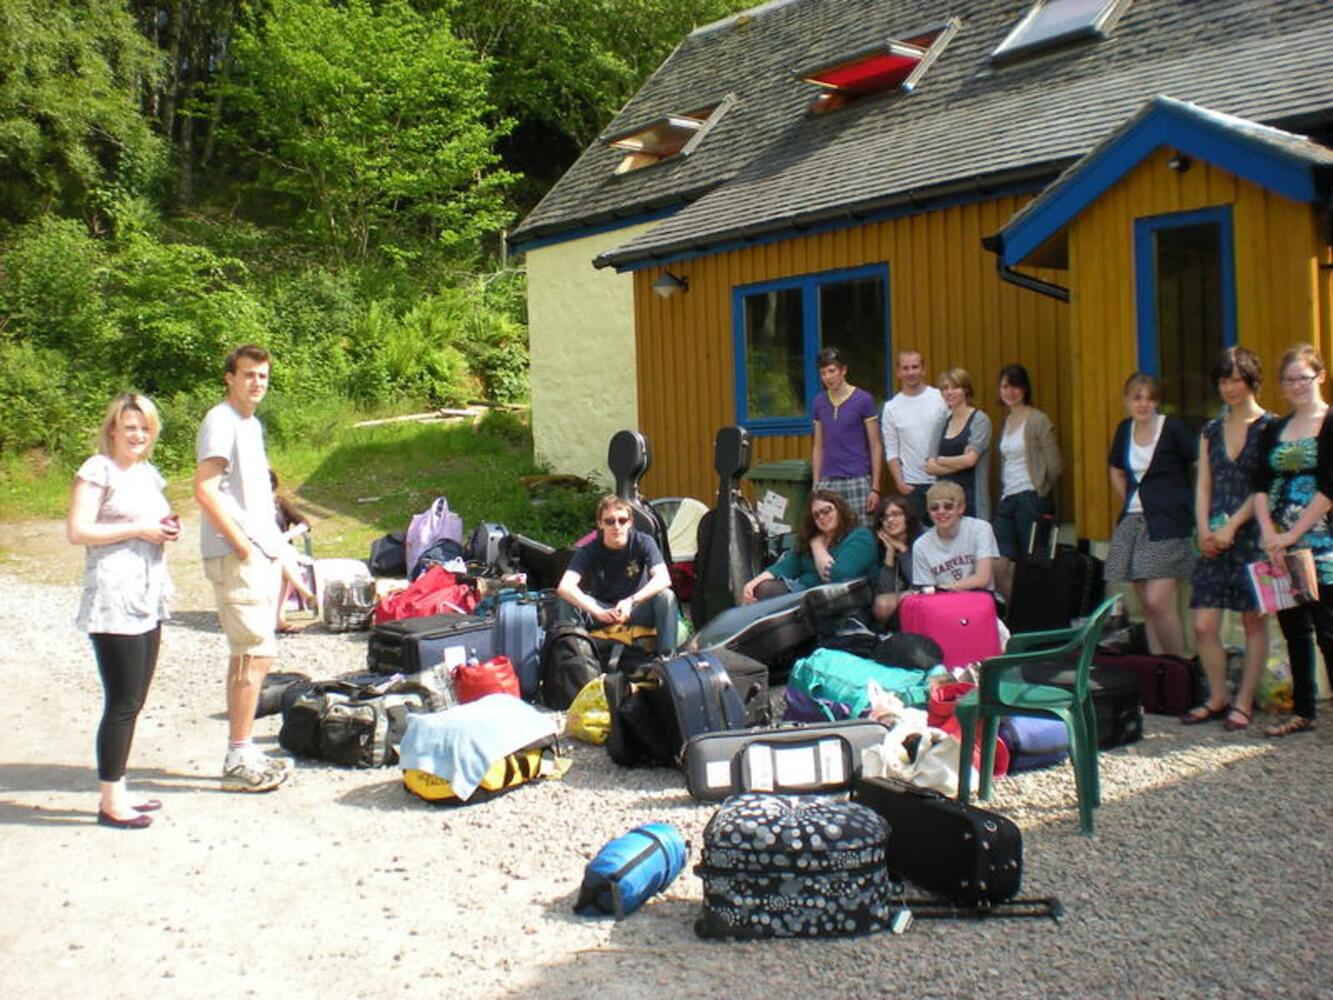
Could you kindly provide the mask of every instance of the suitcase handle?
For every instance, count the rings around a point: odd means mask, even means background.
[[[1043,514],[1032,522],[1027,550],[1027,555],[1036,556],[1037,533],[1039,526],[1043,523],[1047,523],[1049,530],[1048,534],[1049,542],[1047,556],[1050,560],[1054,560],[1057,549],[1059,532],[1055,524],[1053,515]]]

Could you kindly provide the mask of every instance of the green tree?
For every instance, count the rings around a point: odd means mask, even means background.
[[[113,186],[131,192],[143,191],[155,180],[163,164],[163,146],[140,112],[140,93],[159,71],[155,54],[121,3],[111,0],[0,0],[0,169],[0,216],[21,221],[50,210],[85,214],[97,225],[99,195]]]
[[[392,255],[412,254],[422,241],[463,248],[507,221],[502,199],[512,176],[499,169],[493,145],[505,126],[490,122],[487,66],[453,34],[446,12],[418,13],[401,0],[372,5],[368,0],[273,0],[264,14],[239,29],[233,47],[235,79],[228,92],[229,103],[244,117],[230,137],[258,154],[264,164],[262,180],[273,190],[297,200],[307,232],[343,258],[363,259],[376,247]]]

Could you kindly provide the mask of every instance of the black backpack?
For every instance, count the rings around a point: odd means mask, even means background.
[[[582,626],[569,622],[559,622],[548,627],[540,658],[540,689],[542,702],[548,707],[562,711],[566,710],[583,687],[590,681],[602,675],[603,670],[597,645]]]
[[[371,573],[375,576],[401,577],[407,575],[405,539],[405,532],[393,532],[374,541],[371,546],[368,564]]]
[[[885,637],[874,649],[872,658],[882,664],[893,667],[921,669],[927,670],[943,662],[943,653],[938,643],[926,635],[907,632],[900,632]]]

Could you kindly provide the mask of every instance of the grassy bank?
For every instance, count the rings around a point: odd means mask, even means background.
[[[356,428],[348,421],[317,436],[271,448],[269,457],[285,492],[316,521],[315,554],[320,557],[343,556],[366,558],[371,541],[387,532],[405,529],[412,515],[426,508],[436,496],[447,496],[452,509],[462,514],[468,531],[480,521],[501,521],[511,530],[562,545],[591,527],[594,492],[564,488],[533,492],[523,487],[521,480],[544,473],[534,460],[530,432],[524,417],[495,410],[476,423],[393,424]],[[64,517],[73,467],[13,459],[0,469],[0,519],[7,521]],[[180,508],[193,507],[188,470],[171,478],[167,494]]]

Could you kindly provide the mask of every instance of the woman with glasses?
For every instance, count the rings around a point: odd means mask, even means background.
[[[160,430],[160,420],[154,404],[144,396],[124,392],[111,402],[100,428],[98,453],[85,461],[76,473],[67,520],[67,539],[73,544],[86,546],[86,571],[76,625],[89,633],[104,690],[104,709],[95,740],[100,787],[98,825],[118,829],[144,829],[153,822],[149,813],[162,807],[156,798],[133,804],[125,783],[126,766],[136,724],[154,674],[160,646],[161,621],[167,618],[171,586],[165,561],[164,545],[179,538],[180,526],[163,493],[164,479],[148,460]]]
[[[988,520],[990,515],[990,499],[987,481],[987,459],[993,427],[988,416],[973,405],[973,388],[970,374],[963,368],[951,368],[940,375],[937,385],[949,410],[936,427],[930,457],[926,463],[926,471],[940,481],[954,481],[963,488],[966,507],[977,518]]]
[[[901,598],[912,587],[912,546],[921,533],[921,526],[909,499],[899,494],[893,494],[882,500],[877,517],[876,532],[882,554],[880,559],[873,611],[876,621],[888,629],[896,630],[897,608]]]
[[[988,522],[968,516],[962,488],[955,482],[936,482],[927,492],[927,505],[934,527],[919,536],[912,548],[912,579],[915,586],[947,591],[994,590],[994,566],[999,554],[994,531]]]
[[[1260,444],[1260,459],[1253,479],[1255,517],[1259,524],[1262,547],[1273,566],[1284,568],[1288,549],[1310,549],[1315,560],[1319,599],[1277,612],[1277,618],[1288,648],[1293,685],[1294,715],[1264,731],[1267,736],[1276,737],[1309,732],[1315,728],[1315,643],[1323,657],[1326,669],[1333,678],[1333,525],[1329,510],[1333,507],[1333,414],[1321,395],[1326,369],[1318,352],[1306,344],[1284,353],[1280,366],[1282,390],[1292,410],[1265,428]]]
[[[840,494],[828,489],[819,488],[812,491],[793,549],[786,552],[772,565],[744,585],[743,602],[748,603],[825,583],[867,578],[876,570],[877,550],[875,538]]]
[[[1268,633],[1248,577],[1247,564],[1261,557],[1259,526],[1253,515],[1251,481],[1260,456],[1260,437],[1272,418],[1255,399],[1262,380],[1262,367],[1257,354],[1241,346],[1224,349],[1211,374],[1226,410],[1205,425],[1200,442],[1194,513],[1196,535],[1201,557],[1194,566],[1190,604],[1197,651],[1209,684],[1209,698],[1180,717],[1182,724],[1197,724],[1225,716],[1224,727],[1229,731],[1245,730],[1252,719],[1255,691],[1268,654]],[[1226,683],[1227,654],[1221,642],[1221,621],[1225,610],[1239,612],[1245,634],[1244,670],[1239,688],[1230,702]]]
[[[670,583],[669,571],[659,547],[651,536],[634,528],[632,510],[626,501],[616,495],[605,495],[599,502],[596,510],[597,536],[587,543],[577,548],[557,587],[557,594],[574,608],[589,627],[620,625],[652,626],[656,631],[658,653],[668,653],[675,649],[678,629],[678,608]]]
[[[1194,525],[1194,494],[1190,468],[1198,458],[1198,439],[1182,420],[1159,413],[1160,383],[1151,375],[1137,371],[1124,383],[1123,402],[1128,415],[1116,429],[1108,460],[1111,486],[1123,505],[1109,545],[1103,576],[1108,583],[1132,582],[1145,620],[1150,653],[1184,656],[1184,633],[1175,606],[1175,581],[1190,578],[1195,560],[1191,544]]]
[[[1010,364],[1002,368],[999,377],[999,396],[1007,410],[998,447],[1000,455],[1000,499],[993,516],[994,532],[1001,558],[996,561],[996,585],[1007,602],[1010,594],[1013,564],[1026,552],[1032,535],[1032,527],[1040,518],[1054,512],[1053,492],[1062,470],[1062,459],[1052,422],[1046,414],[1032,406],[1032,392],[1029,374],[1022,364]]]

